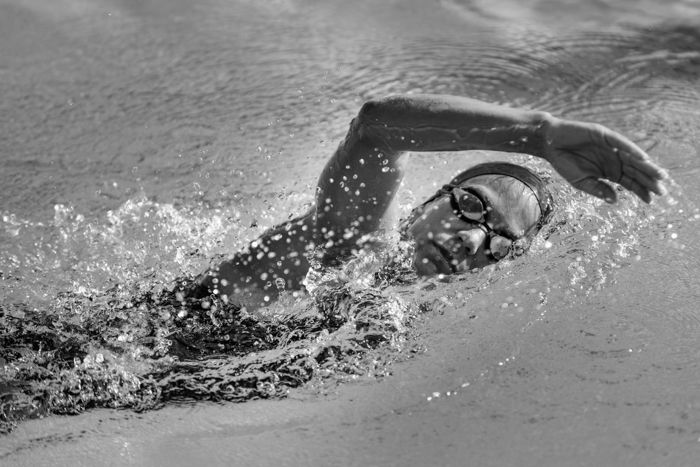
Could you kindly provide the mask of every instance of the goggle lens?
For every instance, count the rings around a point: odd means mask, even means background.
[[[485,209],[483,203],[477,196],[470,192],[459,188],[454,188],[452,194],[460,211],[461,215],[470,220],[480,222],[484,222],[485,218]]]

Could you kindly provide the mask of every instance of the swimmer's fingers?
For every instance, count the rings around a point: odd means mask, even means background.
[[[627,164],[623,163],[622,172],[621,185],[623,180],[626,176],[630,180],[634,181],[646,190],[654,193],[658,195],[666,195],[666,190],[663,184],[664,174],[660,169],[656,175],[650,175],[648,171],[636,164]]]
[[[630,176],[624,173],[624,167],[616,156],[614,165],[616,169],[611,177],[611,170],[601,169],[597,159],[590,160],[586,155],[591,153],[580,153],[571,151],[567,153],[561,153],[560,157],[556,159],[553,165],[557,171],[569,181],[574,187],[591,195],[604,200],[609,203],[617,203],[617,192],[608,181],[617,183],[634,193],[647,203],[651,201],[651,190],[643,185],[644,181],[649,177],[632,168],[626,170],[635,172],[636,176]]]
[[[555,141],[560,148],[579,157],[582,163],[586,158],[593,166],[586,166],[588,170],[587,176],[594,179],[578,183],[587,188],[580,188],[592,195],[607,199],[604,195],[610,192],[598,184],[600,178],[614,182],[633,192],[646,202],[651,200],[650,192],[663,196],[666,192],[663,182],[667,177],[666,173],[654,163],[646,152],[626,137],[600,124],[560,120],[554,128],[558,137]]]
[[[624,174],[619,183],[621,185],[634,193],[646,203],[651,203],[651,192],[640,184],[639,182],[631,178]]]
[[[641,158],[625,151],[620,151],[619,156],[621,161],[622,171],[622,175],[632,179],[650,191],[660,196],[665,195],[667,191],[663,183],[668,177],[665,171],[651,161],[649,157]]]
[[[618,159],[620,167],[619,183],[638,194],[640,188],[650,191],[659,195],[664,195],[666,191],[662,181],[668,176],[660,167],[653,162],[647,153],[634,143],[622,135],[601,125],[593,125],[597,139],[598,144],[605,147],[605,154]],[[621,182],[624,176],[636,183],[627,186]],[[646,200],[643,196],[639,197]]]

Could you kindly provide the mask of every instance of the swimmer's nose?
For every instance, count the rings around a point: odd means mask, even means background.
[[[461,238],[467,255],[474,255],[478,250],[485,242],[486,238],[486,234],[482,229],[478,228],[473,229],[460,231],[456,234]]]

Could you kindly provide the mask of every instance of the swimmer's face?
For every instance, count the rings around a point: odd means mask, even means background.
[[[459,186],[476,195],[483,202],[484,208],[483,221],[472,221],[454,212],[454,205],[449,194],[442,195],[421,208],[421,212],[408,228],[408,232],[415,242],[414,265],[419,275],[451,274],[482,267],[496,262],[514,248],[522,248],[526,234],[539,222],[540,210],[536,197],[531,189],[518,180],[511,177],[500,175],[482,175],[468,180]]]

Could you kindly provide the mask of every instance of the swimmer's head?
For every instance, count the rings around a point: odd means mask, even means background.
[[[420,275],[451,274],[492,264],[507,256],[520,254],[528,248],[531,240],[550,217],[552,209],[552,200],[543,180],[533,172],[521,166],[499,162],[478,165],[460,174],[414,211],[406,226],[408,234],[415,242],[416,248],[414,260],[416,269]]]

